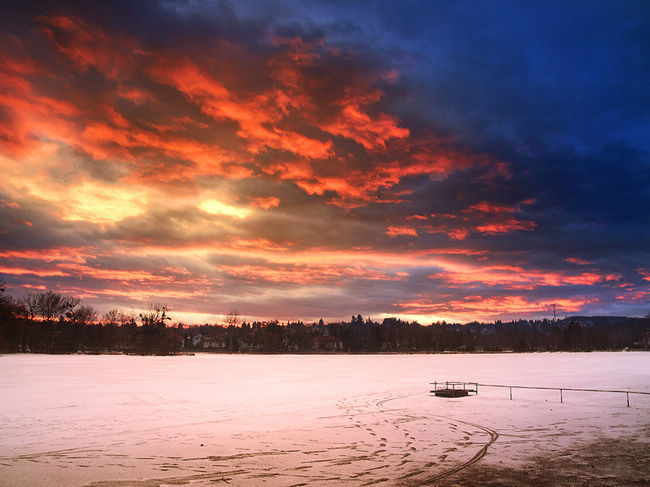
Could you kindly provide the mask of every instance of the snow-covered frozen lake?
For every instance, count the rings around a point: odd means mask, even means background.
[[[485,383],[650,391],[650,354],[641,352],[597,353],[382,355],[199,355],[170,357],[62,355],[0,355],[0,486],[56,485],[61,486],[266,485],[423,485],[478,458],[481,465],[522,465],[537,455],[558,452],[607,437],[641,442],[646,457],[650,422],[650,396],[632,395],[628,409],[625,394],[565,392],[562,404],[556,391],[515,390],[511,401],[507,389],[480,389],[480,395],[454,399],[435,398],[428,393],[430,381],[461,380]]]

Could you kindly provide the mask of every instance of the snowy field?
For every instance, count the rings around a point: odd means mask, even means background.
[[[625,394],[565,392],[562,404],[557,391],[515,390],[511,401],[507,389],[481,389],[479,395],[454,399],[435,398],[428,393],[429,382],[451,380],[477,381],[483,383],[650,391],[650,354],[641,352],[615,353],[476,354],[468,355],[209,355],[166,357],[62,355],[0,355],[0,486],[40,486],[149,487],[175,485],[295,486],[300,485],[517,485],[535,478],[538,485],[562,485],[565,478],[576,478],[576,485],[627,485],[628,476],[647,486],[650,436],[650,396],[631,395],[628,409]]]

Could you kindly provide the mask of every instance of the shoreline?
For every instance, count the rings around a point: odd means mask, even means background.
[[[511,350],[495,351],[377,351],[373,352],[365,351],[354,352],[346,351],[238,351],[212,350],[189,350],[165,354],[161,353],[142,353],[122,351],[108,351],[94,352],[90,351],[66,352],[42,352],[6,351],[0,352],[0,356],[5,355],[78,355],[92,356],[96,355],[119,356],[153,356],[164,357],[206,355],[240,355],[263,356],[273,355],[302,356],[314,355],[319,356],[358,356],[362,355],[375,356],[404,355],[501,355],[525,354],[529,355],[542,354],[560,354],[564,353],[577,354],[606,353],[650,352],[648,349],[630,349],[584,350],[561,350],[551,351],[547,350],[531,351],[515,351]]]

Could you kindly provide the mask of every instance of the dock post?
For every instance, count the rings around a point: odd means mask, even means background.
[[[630,407],[629,400],[629,392],[626,392],[627,400],[627,405],[628,409]]]
[[[510,400],[512,400],[512,387],[509,387],[510,393]]]
[[[437,389],[437,381],[435,381],[434,384],[434,391],[438,390]]]
[[[561,403],[563,403],[563,391],[564,390],[560,389],[560,393]]]
[[[475,385],[476,395],[478,395],[478,391],[479,385],[477,382]]]

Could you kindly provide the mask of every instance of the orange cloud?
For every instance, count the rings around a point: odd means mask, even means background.
[[[646,280],[650,281],[650,268],[637,268],[636,270],[642,277],[643,275],[643,279]]]
[[[382,270],[358,266],[329,265],[325,264],[321,265],[314,264],[306,265],[281,265],[268,263],[271,265],[256,265],[220,266],[220,270],[224,271],[230,276],[250,282],[291,283],[299,285],[312,285],[329,283],[334,285],[338,285],[348,281],[349,279],[379,281],[393,281],[405,279],[409,274],[402,272],[388,273]]]
[[[475,227],[475,230],[482,233],[492,234],[501,233],[509,233],[516,230],[530,231],[535,229],[536,223],[529,221],[518,220],[511,217],[498,222],[492,223],[487,223],[483,225],[479,225]]]
[[[120,79],[134,70],[137,64],[136,57],[143,53],[134,39],[120,34],[107,34],[101,28],[89,24],[78,18],[59,16],[46,17],[42,16],[36,19],[40,24],[41,30],[46,37],[50,39],[57,49],[60,52],[70,59],[80,71],[86,71],[91,67],[96,69],[111,79]]]
[[[47,84],[37,86],[25,78],[25,72],[31,73],[31,69],[21,69],[16,72],[4,71],[0,68],[0,105],[10,116],[10,125],[0,125],[0,135],[5,133],[7,137],[0,137],[0,147],[4,146],[5,151],[13,155],[23,155],[25,151],[42,143],[38,141],[44,136],[74,148],[78,148],[98,159],[110,159],[114,162],[126,161],[137,166],[144,165],[151,180],[152,174],[164,172],[167,178],[170,171],[162,166],[158,171],[149,161],[141,162],[143,151],[149,151],[152,155],[161,154],[167,157],[192,162],[192,167],[176,166],[182,170],[173,172],[180,179],[189,179],[201,174],[215,174],[233,177],[245,177],[251,174],[250,170],[233,166],[232,158],[217,145],[201,143],[192,137],[179,137],[155,131],[155,123],[150,131],[127,120],[115,105],[86,98],[80,92],[69,92],[74,101],[53,98],[39,94],[37,90],[48,89]],[[119,69],[121,74],[128,77],[131,72],[122,70],[124,62],[113,65],[110,55],[104,63],[100,52],[96,57],[90,56],[98,46],[91,44],[82,48],[82,53],[61,48],[78,64],[85,69],[92,65],[110,70]],[[119,85],[114,94],[117,97],[126,97],[141,104],[141,100],[155,101],[154,95],[141,89]],[[84,25],[65,42],[72,43],[78,38],[93,37],[107,43],[108,35]],[[69,19],[55,18],[49,24],[71,30],[76,24]],[[119,56],[126,58],[135,54],[128,50],[120,50]],[[18,63],[4,53],[4,60],[12,60],[8,65],[13,66]]]
[[[469,296],[462,299],[458,299],[441,302],[435,302],[427,298],[394,304],[394,307],[404,314],[427,315],[445,315],[452,319],[463,321],[478,319],[487,320],[502,316],[509,316],[538,314],[546,314],[553,305],[563,312],[577,312],[590,301],[583,298],[530,299],[523,296],[513,295],[515,296],[494,296],[490,297],[476,296]]]
[[[412,215],[407,219],[417,220],[421,229],[429,233],[442,233],[455,240],[463,240],[472,232],[476,232],[491,235],[499,233],[509,233],[520,230],[531,231],[535,229],[537,225],[533,221],[517,219],[510,214],[520,211],[521,206],[533,204],[535,200],[527,199],[514,206],[482,202],[478,203],[467,208],[458,214],[436,213],[428,215],[435,221],[431,223],[426,215]]]
[[[0,107],[5,113],[4,120],[0,124],[0,146],[5,152],[15,156],[23,156],[34,142],[34,138],[47,134],[49,138],[61,140],[68,143],[73,140],[74,126],[70,119],[79,116],[80,110],[68,101],[53,98],[37,93],[32,83],[23,78],[24,73],[8,71],[6,66],[0,65]],[[11,59],[7,54],[1,56],[3,60]]]
[[[486,201],[480,202],[467,208],[464,212],[477,212],[498,214],[501,213],[514,213],[521,210],[521,206],[526,205],[531,205],[535,203],[536,199],[526,199],[514,206],[510,206],[502,204],[495,203],[491,203]]]
[[[147,102],[155,102],[156,98],[153,94],[144,90],[132,86],[120,85],[115,92],[116,96],[124,99],[129,101],[137,106],[139,106]]]
[[[384,93],[374,85],[386,77],[385,73],[357,72],[346,76],[343,89],[327,92],[322,80],[306,69],[327,59],[340,62],[351,53],[329,47],[324,41],[306,42],[300,38],[272,38],[273,49],[265,56],[253,56],[244,70],[236,57],[245,55],[245,47],[217,40],[216,49],[223,52],[217,67],[213,57],[201,52],[189,56],[173,50],[144,49],[134,38],[106,31],[77,18],[56,16],[36,18],[44,36],[59,55],[57,63],[71,63],[78,73],[94,69],[112,82],[100,99],[81,90],[67,90],[68,100],[51,98],[38,92],[49,87],[46,82],[29,77],[34,73],[52,73],[46,61],[21,62],[4,54],[5,68],[0,79],[0,103],[12,117],[9,124],[0,124],[0,142],[10,154],[39,144],[42,136],[120,167],[122,181],[170,185],[170,174],[176,182],[191,182],[200,176],[211,175],[240,179],[260,174],[290,181],[309,194],[323,195],[331,191],[330,203],[349,208],[375,202],[400,204],[409,191],[394,195],[389,190],[407,177],[421,175],[440,178],[453,171],[498,163],[487,157],[455,146],[453,142],[430,135],[414,137],[394,116],[377,109]],[[357,156],[339,148],[331,136],[354,140],[373,159],[361,165]],[[185,97],[186,105],[158,95],[160,85],[170,86]],[[73,70],[58,72],[70,86],[80,83]],[[269,78],[251,88],[247,80],[256,76]],[[197,137],[197,131],[204,129],[220,137]],[[196,120],[196,108],[212,123]],[[127,101],[131,108],[125,109],[122,101]],[[279,152],[269,158],[269,151]]]
[[[0,268],[0,274],[13,275],[32,275],[40,277],[66,277],[70,275],[57,269],[41,269],[33,267],[27,268],[13,267],[9,267],[5,266]]]
[[[512,216],[505,216],[521,210],[521,206],[534,204],[535,199],[527,199],[514,206],[492,203],[484,201],[471,206],[463,211],[466,213],[480,214],[482,218],[490,220],[485,223],[476,225],[473,230],[482,233],[490,234],[503,233],[509,233],[517,230],[530,231],[535,229],[536,223],[532,221],[522,220],[517,219]]]
[[[485,202],[481,202],[471,206],[464,211],[468,212],[477,211],[487,213],[511,213],[515,211],[513,208],[506,205],[502,205]]]
[[[146,271],[131,269],[126,270],[99,268],[80,264],[64,263],[59,265],[59,268],[64,269],[68,272],[68,275],[111,281],[138,282],[138,281],[152,283],[169,282],[173,282],[176,277],[169,275],[155,274]]]
[[[481,249],[457,248],[444,248],[438,249],[431,250],[431,254],[448,255],[453,255],[476,256],[485,256],[491,252],[489,250]]]
[[[58,247],[60,248],[21,250],[12,250],[0,251],[0,258],[9,259],[39,260],[45,262],[51,262],[55,261],[83,263],[88,258],[93,255],[89,249],[68,247]]]
[[[387,228],[385,233],[391,237],[404,236],[413,236],[417,237],[417,232],[415,229],[408,227],[403,227],[391,226]]]
[[[242,98],[229,90],[213,76],[186,58],[182,57],[178,59],[159,61],[148,71],[152,78],[161,83],[173,86],[200,107],[202,111],[216,120],[231,120],[237,122],[239,126],[237,134],[248,142],[250,152],[257,153],[266,147],[284,150],[308,158],[325,158],[331,155],[332,143],[311,138],[294,131],[279,128],[284,115],[282,107],[286,107],[284,96],[280,95],[278,102],[278,92],[252,95]],[[267,127],[273,124],[273,128]]]
[[[440,278],[453,285],[499,286],[504,289],[522,289],[531,290],[539,286],[592,285],[621,279],[620,274],[601,274],[593,272],[586,272],[574,274],[568,272],[554,271],[528,270],[518,266],[489,266],[485,267],[450,265],[446,270],[429,277]]]
[[[291,241],[284,244],[279,244],[263,238],[251,239],[243,239],[237,238],[228,243],[229,247],[237,249],[254,249],[268,252],[269,251],[276,252],[289,250],[294,245]]]
[[[267,210],[279,206],[280,202],[279,198],[270,196],[272,197],[260,197],[253,199],[253,205],[262,209]]]
[[[616,299],[625,302],[635,302],[648,301],[650,298],[650,291],[639,290],[635,291],[630,291],[622,295],[616,296]]]
[[[395,118],[385,114],[381,114],[373,119],[363,112],[359,104],[345,104],[337,120],[323,126],[324,130],[333,134],[349,138],[360,144],[368,150],[385,149],[387,141],[392,138],[407,138],[409,135],[409,130],[405,128],[400,128]]]
[[[237,178],[245,177],[251,175],[250,170],[230,165],[231,159],[219,146],[203,144],[191,139],[159,134],[151,131],[139,129],[127,122],[127,126],[117,127],[102,123],[90,123],[81,135],[80,145],[96,159],[104,159],[113,157],[117,155],[143,167],[149,173],[154,172],[147,178],[169,180],[170,174],[162,166],[158,171],[153,164],[141,164],[138,159],[132,156],[132,152],[138,152],[142,150],[154,151],[170,157],[192,162],[193,166],[185,167],[177,164],[177,170],[171,175],[180,180],[192,179],[200,175],[221,175]],[[143,179],[140,174],[136,179]]]
[[[341,197],[330,202],[341,206],[351,208],[364,205],[369,202],[400,203],[402,200],[400,196],[408,196],[412,192],[406,191],[392,198],[380,197],[375,193],[395,186],[405,178],[411,176],[426,175],[430,177],[443,177],[455,170],[470,168],[476,160],[481,160],[480,156],[462,152],[455,153],[441,148],[436,152],[435,148],[430,147],[424,152],[409,154],[408,149],[414,149],[416,142],[412,141],[405,145],[397,142],[388,149],[400,154],[397,159],[375,161],[371,167],[362,169],[350,167],[349,161],[342,159],[332,166],[327,166],[327,172],[323,174],[313,163],[303,160],[278,162],[262,169],[267,173],[294,181],[297,185],[308,193],[321,195],[328,191],[334,191]],[[440,144],[437,139],[427,137],[416,144]]]

